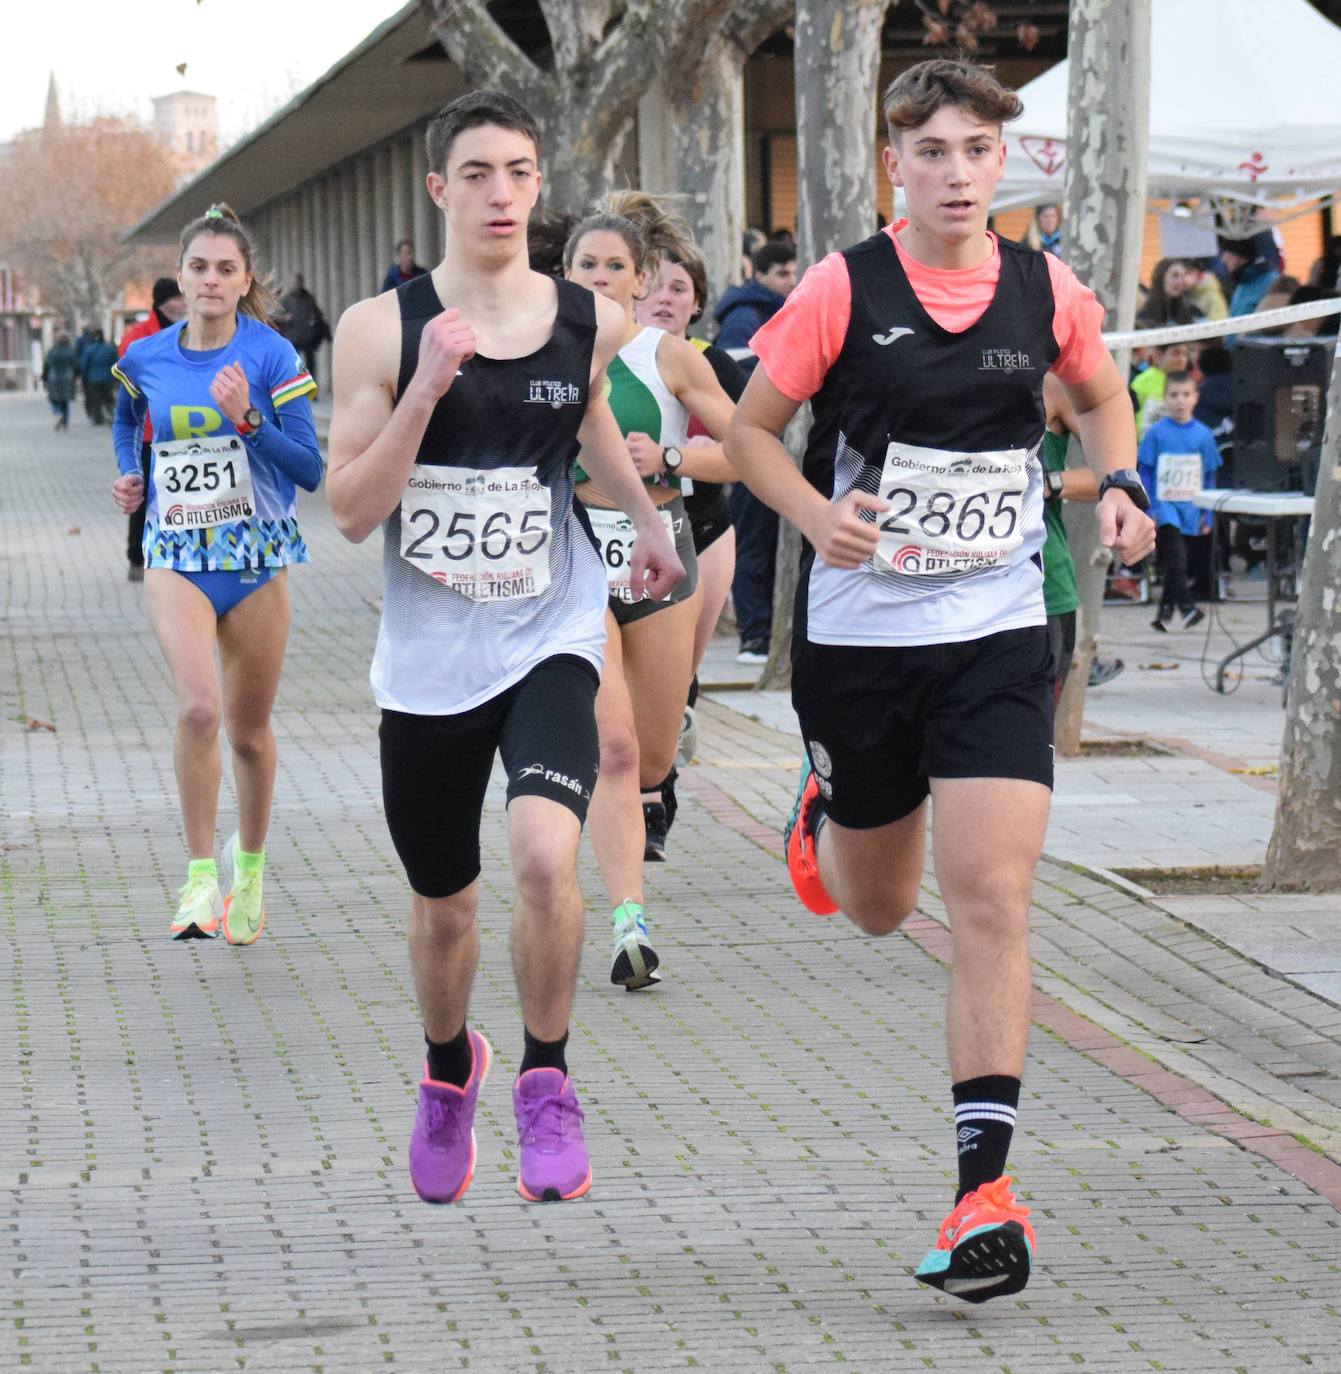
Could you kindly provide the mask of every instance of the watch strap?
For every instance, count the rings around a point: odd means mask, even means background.
[[[1125,492],[1135,505],[1142,511],[1148,511],[1150,502],[1139,475],[1135,469],[1121,469],[1109,473],[1100,481],[1097,498],[1101,501],[1108,490],[1115,487]]]

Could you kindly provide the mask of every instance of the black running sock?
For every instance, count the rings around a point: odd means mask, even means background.
[[[428,1076],[433,1080],[464,1088],[469,1079],[472,1067],[473,1057],[467,1028],[464,1024],[458,1035],[447,1041],[439,1043],[431,1041],[425,1034],[427,1048]]]
[[[689,708],[694,708],[698,699],[700,688],[698,676],[695,674],[691,682],[687,703]]]
[[[956,1204],[968,1193],[1004,1174],[1016,1118],[1021,1082],[1019,1078],[993,1075],[974,1078],[953,1085],[956,1137],[958,1145],[959,1188],[956,1197]]]
[[[559,1070],[566,1075],[567,1070],[565,1052],[569,1036],[567,1032],[557,1041],[549,1042],[540,1040],[524,1027],[524,1051],[519,1074],[538,1068],[553,1068]]]

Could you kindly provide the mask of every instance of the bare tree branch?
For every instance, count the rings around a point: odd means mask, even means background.
[[[496,85],[515,93],[533,83],[549,84],[549,79],[507,35],[488,13],[483,0],[420,0],[435,35],[450,59],[480,85]]]
[[[546,136],[545,172],[549,204],[566,209],[579,209],[611,184],[617,155],[634,122],[638,104],[657,73],[687,74],[690,80],[704,62],[711,43],[729,22],[737,41],[759,41],[790,12],[790,0],[623,0],[588,0],[537,0],[549,32],[554,70],[542,72],[488,15],[485,0],[420,0],[445,51],[472,81],[497,85],[522,99],[539,118]]]
[[[741,7],[724,0],[705,6],[705,12],[688,20],[671,39],[665,51],[661,67],[669,88],[679,87],[687,91],[692,89],[705,62],[709,48],[721,39],[724,25],[733,19],[733,11]]]
[[[556,72],[563,74],[571,73],[589,53],[601,42],[614,11],[613,0],[588,0],[584,3],[575,3],[571,0],[537,0],[550,34]]]
[[[740,48],[746,56],[751,56],[764,41],[794,18],[796,0],[743,0],[734,6],[725,28],[726,36]]]

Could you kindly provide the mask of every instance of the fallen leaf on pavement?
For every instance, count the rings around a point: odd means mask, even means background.
[[[52,723],[39,720],[31,716],[25,716],[26,725],[27,729],[31,732],[43,729],[52,732],[56,732],[56,726]]]

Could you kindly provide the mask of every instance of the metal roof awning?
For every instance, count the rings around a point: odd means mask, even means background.
[[[239,141],[126,232],[122,241],[134,244],[175,243],[182,226],[214,202],[225,201],[244,217],[292,188],[406,128],[468,89],[466,80],[441,50],[420,5],[413,0],[249,136]]]

